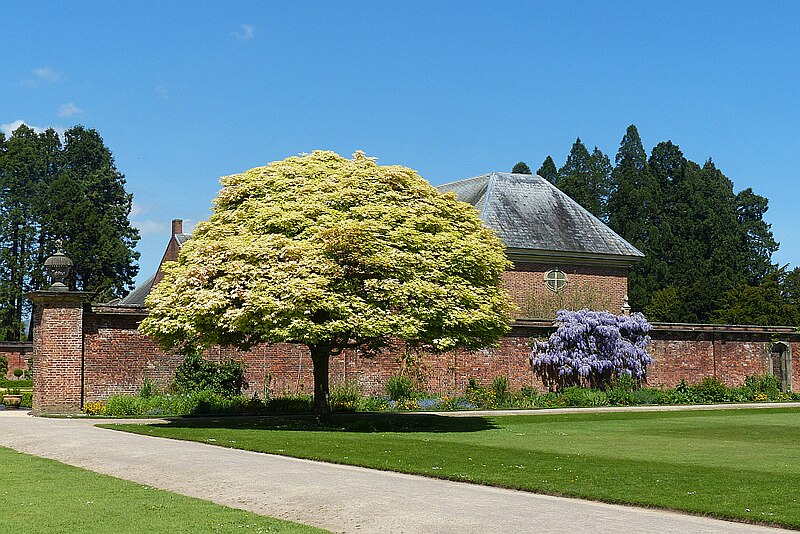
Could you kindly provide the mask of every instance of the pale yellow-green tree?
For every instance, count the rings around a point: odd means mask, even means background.
[[[328,416],[328,369],[330,356],[352,347],[369,353],[398,341],[440,352],[457,348],[477,349],[493,344],[508,329],[510,304],[501,282],[501,273],[510,267],[500,240],[480,222],[477,211],[451,194],[441,194],[413,170],[399,166],[380,166],[359,152],[350,160],[328,151],[316,151],[309,155],[293,157],[222,179],[222,187],[209,220],[199,224],[180,252],[178,261],[164,265],[164,278],[145,301],[150,313],[141,324],[140,330],[157,338],[165,348],[189,353],[216,344],[246,349],[260,343],[287,342],[307,345],[314,367],[314,411],[319,420]]]

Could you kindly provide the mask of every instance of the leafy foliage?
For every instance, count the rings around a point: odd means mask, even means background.
[[[175,381],[175,389],[180,392],[210,391],[223,396],[233,396],[240,395],[244,384],[244,368],[242,363],[231,360],[226,362],[218,363],[208,360],[197,354],[188,354],[176,370]],[[152,387],[146,388],[148,395],[140,395],[144,397],[152,395]]]
[[[574,143],[565,163],[558,172],[556,185],[590,212],[607,221],[609,226],[645,254],[644,258],[632,266],[629,277],[629,298],[633,310],[645,310],[651,320],[674,322],[705,322],[743,316],[743,303],[750,302],[758,309],[747,322],[761,323],[766,320],[796,321],[794,313],[783,306],[768,278],[778,269],[771,259],[778,246],[764,217],[768,208],[768,200],[748,188],[735,194],[732,182],[709,160],[701,165],[687,159],[676,144],[667,141],[655,144],[648,159],[636,126],[630,125],[621,141],[613,170],[607,157],[596,148],[591,154],[579,138]],[[543,176],[551,171],[549,156],[538,173]]]
[[[42,267],[45,258],[54,252],[56,240],[63,239],[65,251],[75,262],[75,278],[73,282],[77,289],[96,292],[96,299],[102,301],[124,296],[139,268],[135,265],[139,254],[133,250],[139,238],[137,230],[128,222],[132,199],[124,190],[125,178],[116,168],[110,151],[96,131],[79,126],[68,129],[61,138],[53,129],[38,134],[23,124],[7,139],[0,134],[0,263],[0,336],[8,340],[20,340],[24,316],[30,308],[23,295],[28,291],[41,288],[46,282]]]
[[[800,295],[796,290],[800,281],[800,267],[788,272],[785,267],[776,270],[765,276],[759,285],[741,284],[727,291],[713,317],[714,322],[729,324],[779,325],[800,325]]]
[[[224,178],[209,221],[198,225],[191,240],[183,246],[178,261],[164,265],[164,279],[151,293],[146,302],[151,311],[139,328],[159,339],[166,348],[190,348],[221,344],[247,348],[261,342],[293,342],[308,345],[315,370],[315,409],[320,417],[328,412],[328,363],[330,355],[351,347],[373,352],[397,339],[436,350],[483,347],[496,341],[507,329],[510,304],[499,277],[509,266],[500,240],[482,224],[474,208],[449,194],[443,195],[410,169],[397,166],[382,167],[359,153],[351,161],[331,152],[318,151]]]
[[[558,171],[556,166],[551,156],[548,155],[545,159],[540,167],[537,172],[537,175],[541,176],[551,183],[555,184],[558,179]]]
[[[532,172],[528,165],[524,161],[520,161],[513,167],[511,172],[519,174],[532,174]]]
[[[642,314],[634,314],[630,317],[614,315],[610,313],[585,310],[574,312],[562,310],[557,314],[559,326],[546,342],[535,342],[530,359],[533,371],[541,377],[545,386],[552,390],[558,390],[571,386],[587,385],[599,388],[605,387],[624,374],[630,375],[637,381],[646,380],[646,367],[653,362],[646,349],[649,339],[650,326]]]
[[[414,388],[413,381],[408,377],[404,375],[394,375],[388,379],[385,385],[385,389],[386,393],[391,400],[398,401],[412,397],[414,393]]]

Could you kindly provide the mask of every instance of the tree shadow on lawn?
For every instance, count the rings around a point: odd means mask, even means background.
[[[347,432],[375,433],[388,432],[420,432],[443,433],[476,432],[500,428],[487,417],[450,417],[427,414],[394,414],[364,413],[362,414],[333,414],[329,423],[318,424],[312,415],[225,417],[210,417],[184,418],[173,420],[163,425],[167,428],[216,428],[298,431]]]

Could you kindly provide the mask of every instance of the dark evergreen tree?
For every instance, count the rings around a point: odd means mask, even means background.
[[[628,292],[632,308],[636,310],[645,310],[656,292],[664,287],[666,266],[659,254],[660,234],[658,226],[661,207],[661,189],[658,182],[649,167],[646,153],[635,125],[630,125],[622,139],[615,159],[616,165],[611,175],[612,189],[608,202],[609,226],[645,254],[644,258],[632,267],[629,276],[629,288]]]
[[[682,322],[708,322],[719,307],[722,298],[726,292],[745,280],[745,253],[741,246],[741,234],[738,223],[735,197],[730,180],[709,160],[701,168],[692,162],[668,167],[681,172],[664,173],[669,190],[665,222],[671,234],[670,246],[661,252],[668,265],[668,282],[678,287],[682,298],[683,310]],[[673,157],[664,161],[674,161]]]
[[[76,263],[76,288],[94,292],[97,300],[106,300],[124,295],[139,268],[134,264],[139,255],[133,251],[139,235],[128,221],[132,198],[124,190],[124,178],[114,166],[111,154],[96,131],[78,126],[67,131],[63,148],[57,133],[51,129],[39,134],[23,124],[7,139],[0,135],[0,337],[9,340],[19,339],[24,318],[30,308],[24,296],[26,292],[44,286],[43,262],[55,249],[56,239],[62,239],[67,253]]]
[[[28,306],[24,294],[32,288],[31,275],[37,257],[38,233],[38,223],[36,219],[38,196],[49,170],[42,155],[42,139],[29,127],[22,125],[5,141],[0,162],[0,240],[3,244],[0,248],[0,305],[0,335],[7,340],[20,340],[23,318]]]
[[[596,199],[596,203],[598,207],[598,213],[594,213],[604,222],[608,222],[608,202],[612,189],[612,184],[611,180],[612,168],[609,157],[595,147],[590,157],[589,168],[589,184]]]
[[[778,250],[779,245],[775,240],[770,229],[770,225],[762,219],[768,208],[768,201],[765,197],[755,194],[751,188],[747,188],[736,195],[737,214],[743,241],[743,247],[747,252],[745,256],[746,260],[745,273],[748,285],[758,285],[770,273],[775,271],[776,267],[772,262],[772,254]]]
[[[759,285],[742,284],[733,288],[727,292],[713,318],[715,322],[726,324],[779,325],[800,326],[800,301],[795,284],[800,274],[800,267],[790,271],[785,267],[780,269],[775,269],[765,276]]]
[[[549,154],[543,162],[540,168],[538,169],[537,174],[553,184],[557,183],[558,177],[558,170],[551,156]]]
[[[136,261],[140,255],[133,250],[139,238],[138,231],[128,222],[133,197],[124,190],[125,178],[115,167],[112,154],[96,130],[77,126],[65,131],[60,172],[49,188],[47,196],[50,207],[42,222],[51,237],[64,240],[66,254],[75,260],[75,284],[78,289],[94,292],[97,300],[104,301],[123,296],[131,285],[138,270]]]
[[[591,167],[592,163],[592,158],[585,146],[578,137],[573,145],[565,163],[560,170],[556,186],[592,214],[599,217],[602,213],[601,199],[597,196],[596,188],[592,181]]]
[[[521,161],[514,165],[511,173],[520,174],[532,174],[531,170],[527,164],[523,161]]]

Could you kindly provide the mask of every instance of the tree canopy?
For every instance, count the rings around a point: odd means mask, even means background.
[[[769,201],[748,188],[736,193],[730,180],[710,159],[701,165],[687,159],[678,146],[671,141],[656,143],[648,157],[636,126],[630,124],[623,137],[613,165],[598,148],[590,153],[579,138],[575,141],[565,163],[557,173],[556,185],[585,208],[608,223],[610,227],[646,255],[630,269],[628,290],[632,309],[646,312],[650,320],[673,322],[694,322],[725,321],[748,317],[755,322],[771,321],[790,325],[798,321],[793,311],[777,301],[783,291],[775,289],[789,276],[779,275],[771,257],[778,247],[765,217]],[[556,167],[549,155],[537,173],[550,179]],[[746,315],[743,302],[761,299],[760,312]]]
[[[519,161],[512,169],[512,173],[521,174],[532,174],[532,172],[528,165],[523,161]]]
[[[164,278],[146,299],[150,312],[139,328],[159,339],[164,347],[189,353],[213,344],[230,345],[245,349],[262,342],[288,342],[304,344],[310,349],[315,378],[315,412],[319,418],[328,414],[328,363],[330,356],[350,347],[374,352],[398,339],[434,350],[485,347],[495,342],[508,328],[510,301],[501,286],[501,273],[510,267],[500,240],[480,222],[476,209],[448,194],[441,194],[412,170],[399,166],[381,166],[358,152],[352,160],[324,150],[300,157],[293,157],[222,179],[223,188],[214,203],[211,219],[198,225],[191,240],[184,245],[177,261],[164,265]]]
[[[123,296],[131,286],[138,269],[136,262],[139,254],[133,251],[139,236],[128,220],[132,199],[124,190],[125,178],[116,168],[110,151],[96,131],[79,126],[68,129],[61,138],[52,128],[40,133],[22,124],[8,139],[0,135],[0,259],[0,337],[9,340],[20,339],[21,327],[28,308],[24,295],[28,291],[41,288],[44,284],[43,262],[55,249],[56,240],[62,240],[65,252],[75,261],[76,269],[74,285],[77,289],[94,292],[96,299],[101,301]]]

